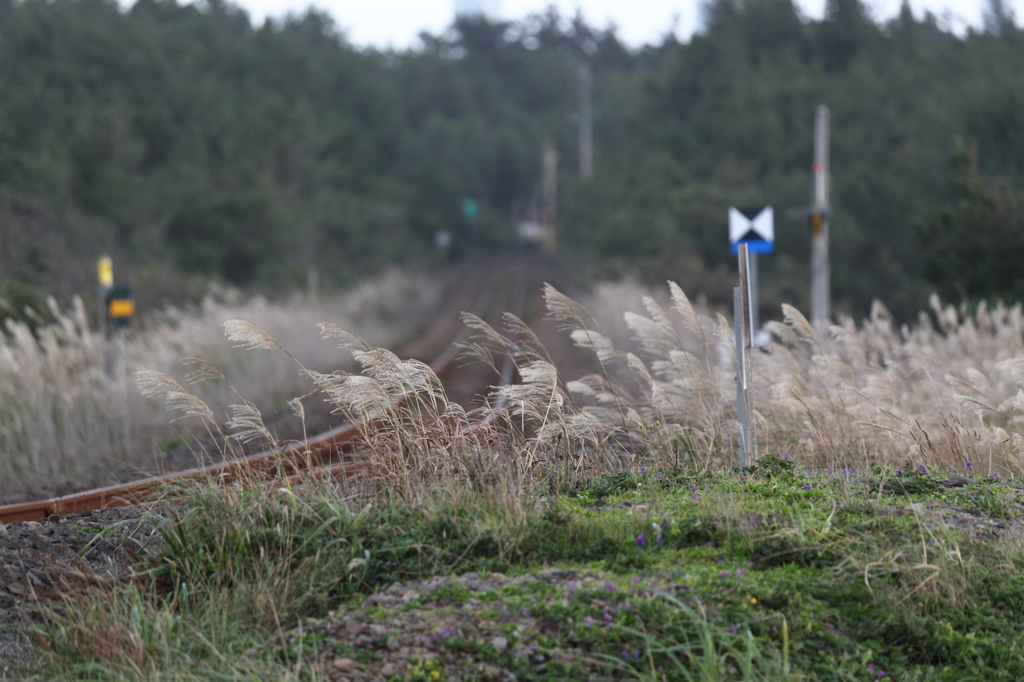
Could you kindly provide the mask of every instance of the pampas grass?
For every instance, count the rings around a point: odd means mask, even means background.
[[[408,337],[439,297],[439,283],[425,277],[394,270],[335,297],[300,297],[274,302],[258,297],[244,299],[231,292],[214,292],[194,308],[169,308],[142,319],[126,333],[125,353],[128,376],[143,368],[136,381],[120,382],[104,373],[105,341],[90,326],[82,302],[75,298],[66,310],[50,300],[51,321],[34,330],[10,319],[0,338],[0,501],[13,502],[72,489],[79,489],[133,474],[134,470],[159,468],[160,446],[176,438],[207,435],[209,426],[232,419],[236,442],[249,443],[266,438],[262,416],[288,410],[287,399],[316,387],[309,377],[296,370],[294,361],[280,353],[281,345],[312,370],[353,366],[346,354],[327,344],[310,341],[309,328],[326,317],[343,323],[377,344],[392,344]],[[225,323],[234,320],[227,327],[229,337],[250,347],[271,348],[279,352],[235,350],[225,339]],[[183,418],[171,425],[165,407]],[[164,403],[142,397],[159,394]],[[267,337],[249,336],[259,330]]]
[[[479,481],[511,476],[526,484],[563,485],[608,470],[654,465],[722,469],[736,465],[735,370],[732,331],[724,317],[696,310],[682,290],[672,283],[661,297],[638,295],[638,312],[626,311],[621,318],[632,334],[631,350],[620,350],[587,309],[548,284],[543,291],[549,313],[577,345],[594,353],[601,372],[581,377],[562,378],[535,335],[518,319],[507,315],[500,330],[478,317],[463,315],[474,335],[463,345],[468,356],[496,368],[509,356],[516,366],[520,383],[492,387],[488,405],[470,413],[448,400],[439,378],[423,363],[403,362],[385,349],[375,348],[342,327],[322,324],[325,338],[340,339],[362,369],[359,374],[306,372],[345,418],[364,423],[363,447],[371,462],[372,479],[403,498],[414,498],[432,482]],[[1020,306],[968,309],[933,303],[932,314],[922,313],[917,324],[897,329],[884,305],[876,302],[869,317],[858,324],[845,317],[825,333],[816,333],[796,307],[782,306],[783,321],[768,324],[775,340],[752,356],[760,450],[819,468],[891,464],[965,468],[969,460],[977,470],[1017,474],[1024,465],[1024,327]],[[246,327],[235,335],[249,346],[263,348],[275,345],[261,331]],[[257,428],[247,421],[248,435],[258,436]]]

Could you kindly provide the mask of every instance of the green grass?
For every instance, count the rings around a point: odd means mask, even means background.
[[[499,595],[509,609],[531,608],[538,619],[559,624],[538,645],[549,652],[584,647],[588,660],[552,662],[539,669],[481,643],[459,643],[528,679],[569,679],[588,667],[616,677],[657,680],[873,680],[947,680],[1024,680],[1024,553],[1015,541],[976,542],[928,516],[930,500],[1003,519],[1016,516],[1017,481],[985,480],[952,490],[939,486],[945,475],[877,469],[871,472],[815,474],[769,456],[757,469],[718,474],[668,470],[623,472],[593,479],[577,489],[516,496],[457,487],[439,489],[415,508],[385,497],[352,505],[328,489],[312,485],[289,490],[199,488],[191,491],[194,503],[159,522],[166,545],[162,555],[134,583],[72,603],[67,616],[41,630],[39,679],[320,679],[317,638],[283,649],[264,648],[265,640],[398,581],[477,570],[520,575],[551,564],[604,574],[614,584],[612,621],[585,594],[574,600],[553,599],[546,584]],[[430,677],[424,662],[407,673],[409,681]],[[450,589],[444,597],[463,601],[469,595]],[[589,616],[598,626],[581,627]]]

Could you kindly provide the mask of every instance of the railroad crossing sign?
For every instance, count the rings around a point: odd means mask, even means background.
[[[742,208],[730,207],[729,212],[729,240],[732,253],[737,253],[739,243],[746,243],[750,253],[772,253],[774,244],[774,229],[773,208],[769,206],[750,208]]]

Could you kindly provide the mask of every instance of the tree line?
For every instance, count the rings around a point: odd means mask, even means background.
[[[913,315],[933,288],[950,298],[1024,297],[1014,254],[1024,251],[1024,37],[997,3],[985,30],[957,37],[932,15],[915,17],[906,6],[891,22],[875,22],[859,0],[829,0],[823,20],[807,20],[790,0],[714,0],[706,6],[705,28],[685,43],[668,35],[657,44],[629,50],[614,32],[550,12],[515,22],[461,20],[440,35],[423,34],[417,47],[397,52],[355,48],[328,17],[314,11],[258,26],[238,7],[222,0],[180,5],[176,0],[139,0],[126,11],[110,0],[0,0],[0,275],[10,299],[43,290],[66,294],[92,287],[94,256],[111,251],[144,303],[196,294],[212,280],[263,289],[300,288],[314,269],[326,285],[341,285],[393,262],[432,263],[436,232],[449,231],[458,256],[514,248],[514,225],[540,193],[541,146],[550,138],[560,151],[560,258],[574,271],[594,276],[636,273],[653,282],[668,278],[727,303],[733,265],[726,239],[726,207],[770,202],[777,207],[777,254],[761,259],[765,311],[783,300],[807,305],[809,240],[805,223],[784,221],[785,209],[808,203],[814,107],[827,103],[833,119],[833,289],[836,309],[861,315],[876,296],[901,316]],[[587,180],[576,176],[577,71],[584,62],[594,73],[595,175]],[[468,220],[461,207],[467,198],[477,202],[479,213]]]

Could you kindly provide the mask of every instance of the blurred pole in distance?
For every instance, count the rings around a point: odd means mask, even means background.
[[[812,239],[811,272],[812,276],[811,305],[811,323],[816,330],[823,329],[827,326],[830,315],[830,270],[828,241],[829,237],[829,186],[830,182],[829,169],[829,110],[825,105],[819,105],[816,110],[814,136],[814,162],[812,166],[813,182],[813,199],[810,214]]]

